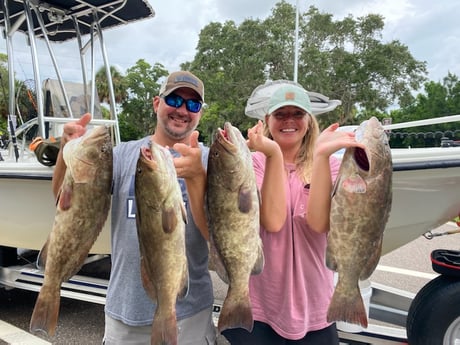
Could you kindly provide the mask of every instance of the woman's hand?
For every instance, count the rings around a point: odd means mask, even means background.
[[[339,125],[338,123],[334,123],[327,128],[322,132],[320,134],[316,142],[315,152],[314,155],[317,156],[326,156],[328,157],[337,151],[343,148],[354,147],[359,147],[364,149],[365,147],[363,144],[356,141],[354,132],[338,131]]]
[[[280,151],[279,145],[274,141],[264,135],[264,127],[263,123],[260,119],[257,124],[248,130],[248,138],[247,143],[248,147],[252,150],[257,151],[264,153],[267,158],[272,156]]]

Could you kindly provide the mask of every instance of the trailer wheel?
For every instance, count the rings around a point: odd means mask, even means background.
[[[460,341],[460,279],[444,275],[441,275],[428,283],[421,289],[412,302],[408,312],[406,328],[407,332],[408,341],[410,345],[445,345],[458,344]]]

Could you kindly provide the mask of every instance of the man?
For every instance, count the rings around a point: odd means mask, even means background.
[[[143,288],[140,273],[140,258],[135,216],[134,189],[135,170],[141,147],[147,146],[150,140],[171,150],[188,216],[186,228],[186,246],[189,275],[189,287],[187,296],[177,302],[176,309],[179,345],[215,344],[216,332],[212,320],[213,289],[208,267],[208,249],[207,245],[208,233],[203,203],[206,180],[206,168],[208,153],[208,148],[199,143],[196,128],[201,117],[202,106],[204,99],[204,87],[202,81],[190,72],[180,71],[170,74],[162,85],[158,96],[153,99],[154,110],[157,115],[157,124],[153,134],[139,140],[122,143],[114,147],[114,157],[112,211],[112,267],[105,308],[106,318],[104,341],[105,345],[124,344],[150,344],[151,328],[155,307]],[[83,135],[87,124],[92,117],[86,113],[78,121],[65,124],[62,140],[63,145],[69,140]],[[65,166],[61,149],[53,178],[53,191],[56,196],[65,172]]]

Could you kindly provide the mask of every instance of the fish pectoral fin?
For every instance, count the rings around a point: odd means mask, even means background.
[[[358,174],[353,174],[355,175],[350,176],[343,180],[342,185],[343,189],[349,193],[360,194],[366,193],[367,188],[367,184],[365,180]]]
[[[252,194],[250,189],[244,186],[241,186],[238,195],[238,209],[243,213],[249,213],[252,208]]]
[[[60,209],[65,211],[66,210],[70,209],[72,202],[73,189],[72,184],[66,183],[64,182],[59,193],[57,205]]]
[[[173,207],[162,210],[162,227],[164,232],[169,234],[173,232],[177,225],[178,221],[175,211]]]

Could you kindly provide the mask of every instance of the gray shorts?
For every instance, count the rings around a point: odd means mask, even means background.
[[[212,306],[188,318],[177,321],[178,331],[178,345],[214,345],[216,340],[216,329],[213,323],[212,314]],[[105,318],[105,332],[103,342],[104,345],[151,345],[151,333],[152,329],[151,325],[147,326],[130,326],[125,324],[106,315]]]

